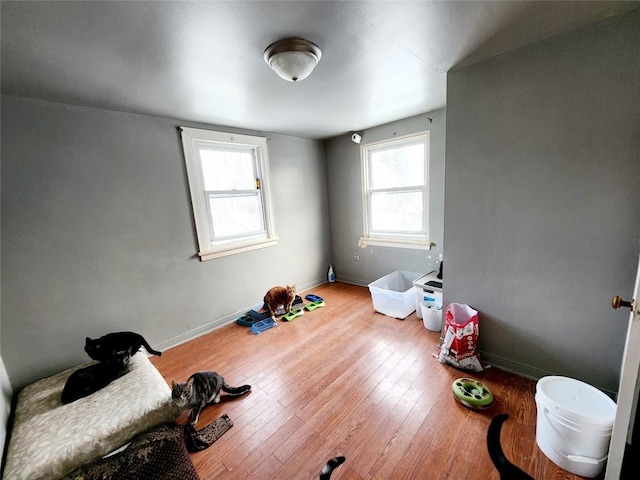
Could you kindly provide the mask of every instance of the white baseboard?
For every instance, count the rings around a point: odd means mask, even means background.
[[[363,280],[350,277],[341,276],[337,276],[336,281],[340,282],[354,285],[358,286],[367,287],[370,282],[366,282]]]
[[[152,346],[153,348],[162,351],[187,342],[233,322],[239,317],[247,312],[257,303],[262,299],[259,299],[258,301],[238,311],[186,332],[182,334]],[[299,294],[326,283],[326,279],[319,279],[303,286],[301,289],[297,289]]]

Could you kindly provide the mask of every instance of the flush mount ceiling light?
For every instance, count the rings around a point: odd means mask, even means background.
[[[296,82],[305,79],[313,70],[319,61],[322,55],[320,48],[316,45],[304,39],[292,38],[288,38],[276,42],[267,47],[264,53],[265,62],[282,78],[288,81]]]

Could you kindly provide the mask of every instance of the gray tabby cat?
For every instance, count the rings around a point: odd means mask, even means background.
[[[189,420],[191,425],[195,425],[203,408],[210,404],[216,404],[220,402],[221,391],[223,391],[231,396],[239,396],[248,393],[251,389],[251,385],[243,385],[239,387],[232,387],[227,384],[224,379],[219,373],[212,371],[201,371],[193,374],[186,382],[180,383],[172,381],[172,398],[174,403],[181,411],[190,410],[189,415]]]

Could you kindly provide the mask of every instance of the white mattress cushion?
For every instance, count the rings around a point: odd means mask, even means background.
[[[61,403],[60,397],[66,381],[71,373],[94,362],[75,367],[36,382],[24,388],[18,396],[13,426],[5,465],[4,480],[15,480],[58,479],[91,460],[98,458],[125,444],[135,435],[163,423],[174,421],[178,414],[171,400],[171,389],[157,370],[141,350],[131,358],[130,371],[94,394],[66,405]]]

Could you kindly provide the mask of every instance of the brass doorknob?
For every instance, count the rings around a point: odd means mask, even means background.
[[[621,296],[617,295],[612,298],[612,303],[611,301],[612,306],[614,309],[618,309],[622,307],[626,307],[632,310],[633,310],[635,302],[635,300],[630,301],[625,301]]]

